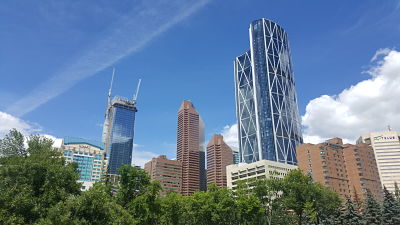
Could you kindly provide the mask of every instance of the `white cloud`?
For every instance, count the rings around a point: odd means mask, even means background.
[[[159,155],[152,152],[144,151],[137,150],[142,147],[143,147],[142,145],[134,144],[133,144],[132,163],[133,165],[142,167],[143,168],[145,163],[146,163],[152,159],[153,157],[157,157]]]
[[[53,147],[56,148],[60,148],[62,143],[62,138],[57,138],[51,135],[47,134],[42,134],[42,136],[43,136],[52,140],[53,140],[54,144],[53,142]]]
[[[4,137],[10,130],[14,128],[16,129],[25,135],[28,135],[34,133],[39,132],[43,129],[42,128],[36,124],[35,124],[22,120],[7,113],[3,112],[0,111],[0,137]]]
[[[210,0],[176,0],[170,1],[156,0],[149,3],[143,0],[144,7],[138,12],[130,12],[126,15],[121,15],[121,21],[117,21],[116,26],[111,29],[105,37],[96,43],[88,50],[82,52],[79,56],[63,69],[48,80],[40,84],[24,97],[20,99],[12,105],[6,111],[14,115],[21,116],[34,110],[41,105],[63,93],[83,79],[87,78],[106,68],[111,66],[124,57],[135,53],[142,48],[149,42],[165,32],[176,24],[187,18],[207,4]]]
[[[332,96],[324,95],[310,101],[306,107],[306,113],[302,117],[302,123],[305,129],[303,133],[305,141],[313,143],[333,137],[340,137],[347,140],[344,141],[353,142],[361,135],[365,133],[385,130],[388,124],[394,128],[400,129],[400,60],[400,51],[385,49],[381,49],[376,52],[371,61],[374,63],[371,68],[367,73],[372,76],[368,79],[360,82],[344,90],[337,95]]]
[[[236,122],[235,124],[231,125],[232,126],[227,125],[224,127],[221,133],[222,133],[224,140],[224,142],[230,146],[237,148],[239,148],[238,137],[238,126]]]

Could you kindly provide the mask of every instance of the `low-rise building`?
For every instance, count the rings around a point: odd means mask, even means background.
[[[174,191],[181,194],[182,188],[182,162],[175,160],[169,160],[165,155],[161,155],[158,157],[153,159],[145,164],[144,168],[149,174],[152,181],[159,181],[162,187],[161,195],[166,195],[170,191]]]
[[[262,160],[256,162],[245,164],[247,163],[242,163],[238,164],[230,165],[226,167],[227,177],[227,184],[228,188],[235,190],[237,187],[237,181],[243,181],[247,183],[251,186],[251,183],[256,179],[283,179],[290,171],[298,168],[297,166],[268,160]]]

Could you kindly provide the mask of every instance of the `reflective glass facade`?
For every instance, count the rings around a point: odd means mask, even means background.
[[[134,102],[120,97],[115,97],[112,101],[110,108],[108,111],[109,115],[108,116],[109,120],[108,130],[106,133],[106,144],[107,156],[109,160],[108,165],[108,174],[117,174],[119,169],[121,165],[126,164],[131,165],[133,145],[135,115],[137,111]]]
[[[285,31],[277,24],[266,19],[260,19],[251,23],[249,31],[250,35],[250,50],[235,59],[234,63],[235,67],[235,87],[238,123],[239,127],[240,161],[249,163],[265,159],[290,164],[297,165],[296,152],[296,147],[303,142],[295,88],[295,83],[292,70],[290,52],[287,35]]]

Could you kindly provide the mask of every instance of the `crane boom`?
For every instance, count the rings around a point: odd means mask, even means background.
[[[133,97],[133,101],[135,105],[136,103],[136,102],[138,95],[141,83],[141,79],[139,79],[136,91],[135,95]]]

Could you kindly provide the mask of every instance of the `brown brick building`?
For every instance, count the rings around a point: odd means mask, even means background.
[[[338,193],[342,199],[349,197],[355,197],[356,192],[359,198],[364,199],[367,188],[380,200],[382,193],[378,171],[372,149],[366,145],[355,145],[347,144],[343,145],[342,139],[338,138],[334,138],[319,144],[304,144],[296,148],[297,153],[298,165],[305,173],[311,174],[314,180],[332,189]]]
[[[200,143],[201,130],[200,124],[201,120],[198,113],[193,106],[192,102],[185,100],[179,109],[178,114],[177,144],[177,160],[182,163],[182,195],[187,196],[192,194],[196,191],[200,190],[200,164],[200,147],[202,143]]]
[[[226,166],[233,164],[233,154],[232,150],[223,140],[223,136],[220,134],[216,134],[212,136],[212,137],[207,146],[207,184],[215,184],[219,187],[227,187]]]
[[[145,164],[144,168],[149,174],[152,181],[156,180],[160,182],[162,189],[161,194],[166,195],[168,191],[173,191],[181,193],[182,175],[182,163],[176,160],[168,160],[165,155],[161,155],[160,157],[154,158],[150,161]]]

